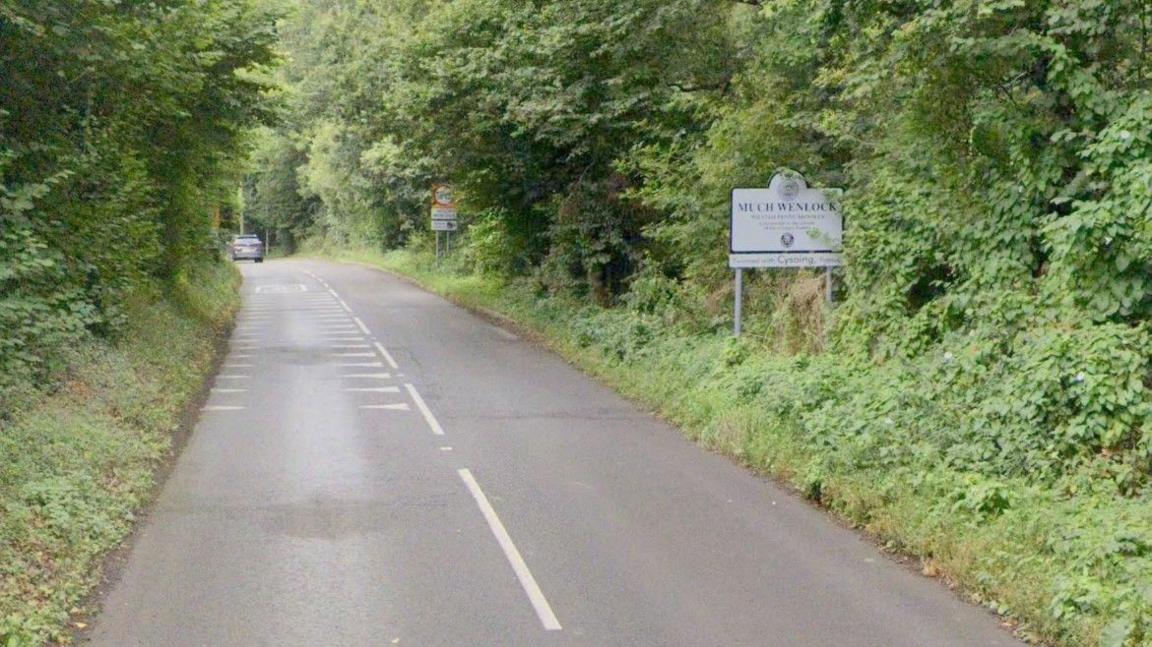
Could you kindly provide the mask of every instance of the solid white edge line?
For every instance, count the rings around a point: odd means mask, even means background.
[[[361,319],[357,317],[353,317],[353,319],[356,324],[365,335],[371,335],[371,333]]]
[[[389,364],[391,368],[398,369],[399,367],[397,363],[386,348],[379,342],[373,342],[377,349]]]
[[[425,402],[412,384],[405,384],[406,391],[407,390],[428,424],[435,435],[444,435],[444,431]]]
[[[545,630],[556,631],[563,629],[539,586],[501,521],[469,469],[465,468],[457,470],[459,475],[477,503],[483,515],[515,573]]]
[[[339,298],[339,302],[342,307],[346,312],[350,313],[354,312],[353,311],[350,307],[344,300],[340,299]]]

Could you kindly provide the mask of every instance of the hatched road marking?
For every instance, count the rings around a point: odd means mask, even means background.
[[[346,392],[362,392],[385,393],[399,393],[400,391],[399,387],[393,386],[387,387],[349,387],[342,389]]]

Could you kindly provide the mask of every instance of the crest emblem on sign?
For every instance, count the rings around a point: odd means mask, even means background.
[[[781,236],[781,243],[784,248],[790,248],[794,245],[795,241],[795,237],[790,233],[786,233]]]
[[[784,179],[779,183],[778,192],[781,198],[789,202],[795,200],[799,195],[801,188],[798,180],[794,178],[789,177]]]

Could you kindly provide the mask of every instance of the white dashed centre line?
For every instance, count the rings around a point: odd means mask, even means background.
[[[436,435],[444,435],[444,431],[423,399],[412,384],[404,384],[405,387],[425,419],[432,431]]]
[[[562,628],[542,591],[493,507],[470,471],[466,468],[457,470],[459,475],[472,495],[510,564],[545,630],[558,631]]]
[[[378,342],[374,342],[375,346],[388,363],[391,368],[395,369],[399,368],[397,363],[388,351],[382,344]]]

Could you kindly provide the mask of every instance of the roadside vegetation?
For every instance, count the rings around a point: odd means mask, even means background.
[[[281,27],[286,119],[263,134],[245,190],[247,215],[287,240],[310,240],[329,249],[355,248],[464,302],[498,310],[538,330],[580,364],[663,411],[703,441],[782,478],[974,596],[1017,621],[1023,634],[1063,645],[1152,645],[1152,366],[1152,114],[1147,37],[1152,7],[1136,0],[882,2],[825,0],[454,0],[294,3]],[[725,256],[729,189],[764,185],[776,169],[803,171],[812,185],[844,187],[846,266],[837,272],[837,305],[825,306],[821,276],[797,271],[757,272],[749,281],[745,338],[730,339],[731,278]],[[465,228],[446,267],[432,271],[428,225],[431,184],[454,185]]]
[[[226,330],[236,307],[238,274],[222,261],[213,228],[217,220],[227,228],[238,207],[237,193],[252,127],[270,122],[268,66],[274,62],[274,19],[250,0],[173,0],[149,4],[94,0],[11,0],[0,4],[0,290],[0,644],[10,647],[68,641],[66,622],[98,579],[101,556],[126,536],[135,513],[149,496],[153,473],[167,453],[183,413],[210,370],[218,336]]]
[[[68,641],[70,616],[80,628],[85,622],[83,600],[99,580],[102,557],[129,533],[137,512],[150,497],[156,468],[171,455],[174,433],[184,421],[188,405],[201,390],[205,377],[213,370],[219,343],[238,305],[239,274],[228,265],[212,263],[186,269],[166,293],[141,294],[125,305],[124,335],[113,341],[88,341],[63,352],[71,369],[51,395],[39,398],[4,422],[0,439],[0,561],[0,644],[10,647]]]

